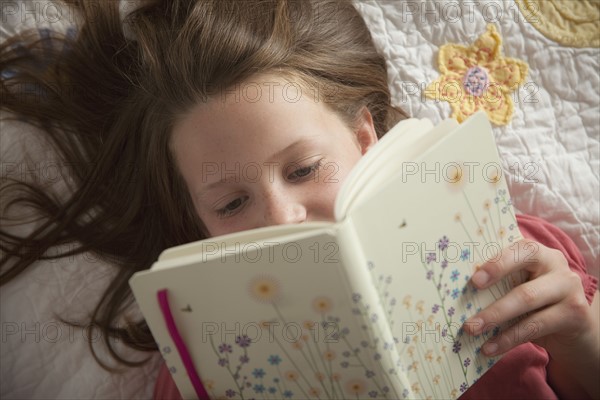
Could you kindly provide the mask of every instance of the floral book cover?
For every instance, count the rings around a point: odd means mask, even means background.
[[[345,221],[269,240],[234,242],[219,247],[219,238],[213,238],[212,253],[172,260],[169,267],[137,273],[129,283],[184,399],[197,396],[156,300],[157,291],[168,288],[170,308],[176,325],[203,386],[211,397],[239,399],[457,398],[499,360],[481,355],[480,346],[493,335],[502,333],[501,325],[476,338],[463,333],[462,323],[523,280],[519,274],[479,292],[468,281],[477,266],[521,238],[507,190],[491,127],[484,115],[477,114],[444,136],[417,160],[402,163],[401,171],[361,204],[351,209]]]

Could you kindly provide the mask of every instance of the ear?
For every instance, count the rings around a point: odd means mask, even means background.
[[[375,128],[374,129],[373,119],[371,114],[366,106],[363,106],[359,113],[359,117],[355,132],[357,140],[363,155],[374,145],[376,144],[378,140]]]

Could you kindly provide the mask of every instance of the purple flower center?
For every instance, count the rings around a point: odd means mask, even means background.
[[[468,69],[464,77],[463,84],[466,92],[476,97],[481,97],[489,84],[489,80],[487,71],[483,67],[475,66]]]

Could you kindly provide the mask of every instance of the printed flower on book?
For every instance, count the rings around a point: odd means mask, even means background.
[[[324,314],[332,310],[333,305],[331,299],[328,299],[330,298],[324,296],[320,296],[320,297],[315,298],[312,303],[312,307],[317,313]]]
[[[446,44],[440,48],[438,62],[441,76],[430,84],[425,91],[425,95],[430,98],[449,102],[453,111],[452,117],[461,122],[478,110],[484,110],[491,122],[500,125],[505,125],[511,120],[514,106],[511,94],[526,78],[528,66],[525,62],[516,59],[504,57],[501,50],[502,39],[494,25],[489,24],[485,32],[469,48],[456,44]]]
[[[260,302],[268,303],[272,303],[277,301],[281,294],[280,285],[278,280],[273,277],[266,275],[261,275],[254,278],[249,282],[248,289],[252,297]]]
[[[352,395],[358,396],[364,394],[366,391],[367,384],[366,383],[363,379],[357,378],[353,378],[355,379],[348,380],[345,385],[346,392]]]

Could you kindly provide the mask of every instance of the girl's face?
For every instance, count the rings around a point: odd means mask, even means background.
[[[226,91],[207,102],[198,105],[178,121],[173,130],[171,145],[179,169],[186,183],[198,215],[212,236],[272,225],[322,220],[332,221],[335,198],[346,176],[360,158],[377,140],[370,113],[363,109],[356,131],[352,130],[322,102],[315,100],[309,91],[280,77],[270,75],[259,77]]]

